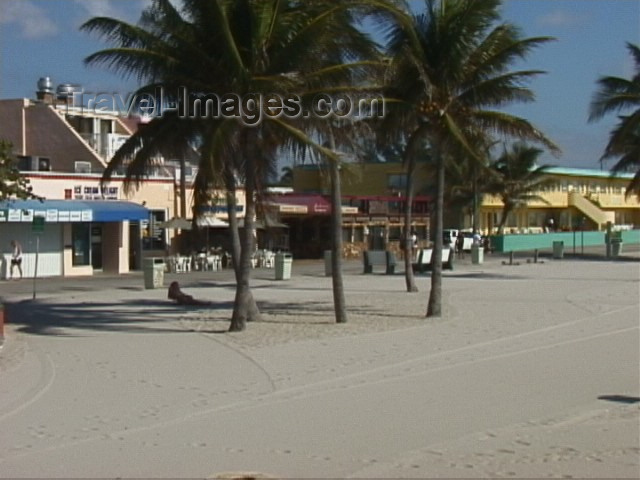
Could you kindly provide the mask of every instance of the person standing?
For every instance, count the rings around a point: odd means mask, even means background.
[[[19,242],[13,240],[11,241],[12,251],[11,264],[10,275],[10,279],[13,279],[14,275],[14,268],[17,267],[21,279],[23,275],[22,266],[21,267],[22,262],[22,248]]]
[[[457,254],[457,258],[461,259],[464,258],[464,238],[462,232],[458,232],[458,237],[457,235],[455,243],[454,245],[455,251]]]

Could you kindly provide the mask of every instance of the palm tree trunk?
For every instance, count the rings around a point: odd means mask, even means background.
[[[405,267],[405,278],[407,293],[418,292],[413,271],[414,243],[411,237],[412,208],[414,195],[413,194],[413,176],[415,164],[412,162],[407,170],[407,179],[405,191],[405,196],[406,202],[404,220],[404,233],[403,237],[405,257],[404,261]]]
[[[228,211],[229,229],[231,240],[231,254],[236,283],[239,284],[241,276],[240,272],[241,256],[242,249],[237,216],[237,204],[235,178],[232,171],[227,174],[227,205]],[[252,321],[260,317],[260,313],[251,291],[249,289],[248,310],[247,320]]]
[[[246,146],[245,171],[245,185],[246,203],[244,227],[241,237],[241,247],[240,258],[236,268],[237,281],[233,312],[229,331],[233,332],[242,331],[246,328],[246,322],[250,319],[259,320],[259,312],[256,305],[256,316],[251,318],[251,304],[253,299],[250,287],[251,259],[255,249],[255,242],[253,233],[255,228],[255,187],[256,183],[255,174],[255,163],[257,159],[257,153],[256,149],[257,139],[254,135],[248,135]]]
[[[180,193],[180,213],[179,217],[187,218],[186,199],[186,163],[184,158],[180,158],[180,177],[179,181]]]
[[[435,238],[432,262],[431,288],[428,305],[426,317],[442,317],[442,261],[443,239],[443,221],[445,174],[444,158],[434,145],[434,154],[436,155],[437,175],[435,224]]]
[[[504,227],[506,224],[508,217],[508,216],[512,209],[505,205],[502,212],[500,222],[498,228],[497,234],[499,235],[503,235],[504,231]]]
[[[341,194],[341,182],[340,178],[339,165],[337,160],[329,160],[331,187],[331,192],[332,214],[331,218],[332,246],[332,280],[334,307],[336,323],[347,323],[347,316],[342,273],[342,217]],[[335,142],[331,134],[332,149],[335,151]]]
[[[477,170],[475,162],[472,167],[472,177],[473,175],[472,182],[473,193],[472,206],[472,233],[475,235],[478,229],[478,199],[477,176]]]
[[[186,198],[186,163],[185,159],[181,155],[180,162],[180,176],[179,180],[180,196],[180,214],[175,216],[187,219]],[[185,231],[180,230],[180,249],[185,253],[190,253],[187,247],[189,246],[186,239],[186,235]]]

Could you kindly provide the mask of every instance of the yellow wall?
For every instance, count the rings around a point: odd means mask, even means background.
[[[389,175],[404,175],[405,171],[400,163],[368,163],[364,164],[345,164],[340,172],[342,192],[344,196],[391,195],[399,191],[390,187],[389,182]],[[315,167],[294,168],[294,176],[293,183],[294,191],[301,193],[321,193],[328,194],[330,189],[328,173]],[[414,176],[414,184],[417,191],[427,180],[427,176],[424,170],[418,167]]]
[[[629,224],[640,225],[640,203],[636,196],[625,197],[625,190],[630,180],[629,178],[612,178],[596,174],[577,175],[572,173],[553,173],[548,177],[555,182],[537,193],[545,201],[531,201],[527,207],[514,212],[507,224],[508,228],[518,229],[541,228],[545,217],[554,216],[569,226],[574,216],[581,214],[569,204],[569,193],[576,192],[600,206],[601,210],[614,212],[617,224]],[[382,196],[396,193],[389,186],[389,175],[403,174],[402,165],[397,163],[377,163],[375,164],[355,164],[345,165],[341,171],[342,189],[343,195]],[[294,167],[294,191],[302,193],[329,193],[328,176],[315,166]],[[484,195],[480,210],[480,228],[486,232],[491,227],[496,227],[499,221],[503,204],[498,196]],[[427,177],[425,171],[418,166],[414,179],[417,192],[426,183]],[[470,227],[471,221],[468,216],[461,227]]]

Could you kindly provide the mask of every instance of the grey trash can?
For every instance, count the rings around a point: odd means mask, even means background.
[[[554,241],[553,244],[553,258],[556,259],[562,259],[564,255],[564,242],[562,241]]]
[[[471,246],[471,256],[472,264],[481,264],[483,263],[484,253],[484,248],[479,245],[475,244]]]
[[[325,250],[324,253],[324,258],[325,276],[331,276],[332,274],[332,251],[330,250]]]
[[[622,244],[623,244],[622,240],[616,239],[612,239],[611,244],[611,257],[614,258],[618,257],[622,252]]]
[[[279,253],[275,255],[275,280],[287,280],[291,278],[292,259],[292,255],[288,253]]]
[[[164,279],[165,263],[163,258],[159,257],[151,257],[143,259],[144,285],[145,289],[161,288],[164,283]]]

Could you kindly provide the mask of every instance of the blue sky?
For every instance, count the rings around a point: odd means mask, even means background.
[[[546,157],[545,162],[565,166],[600,168],[599,159],[616,118],[608,118],[593,124],[587,124],[588,108],[598,77],[603,75],[632,76],[633,65],[625,47],[625,42],[640,43],[640,0],[504,0],[503,17],[521,28],[526,36],[554,36],[557,40],[534,52],[519,68],[543,69],[549,73],[536,79],[530,86],[538,95],[535,103],[515,107],[509,110],[530,120],[562,148],[564,154],[560,158]],[[92,16],[101,15],[113,16],[135,22],[148,0],[0,0],[0,98],[33,98],[38,78],[49,75],[55,83],[81,83],[86,91],[127,93],[136,85],[132,80],[126,81],[104,70],[84,67],[82,59],[105,46],[94,38],[78,31],[79,25]]]

